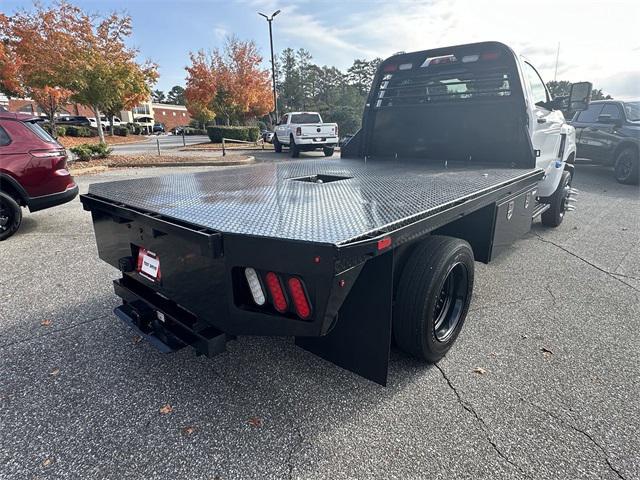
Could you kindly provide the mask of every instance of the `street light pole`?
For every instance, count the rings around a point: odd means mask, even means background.
[[[275,120],[274,124],[278,119],[277,97],[276,88],[275,63],[274,60],[273,39],[272,32],[272,22],[275,16],[279,14],[281,11],[277,9],[270,17],[262,13],[257,12],[262,16],[268,21],[269,29],[270,45],[272,72],[273,94]]]

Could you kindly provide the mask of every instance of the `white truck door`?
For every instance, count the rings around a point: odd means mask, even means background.
[[[529,86],[532,117],[530,119],[530,125],[533,148],[539,153],[536,164],[548,172],[558,158],[561,137],[560,135],[561,127],[565,122],[564,117],[560,111],[551,110],[547,107],[548,103],[551,99],[543,81],[538,73],[532,65],[525,61],[523,67],[525,72],[526,82]]]
[[[524,60],[523,67],[525,75],[525,82],[529,91],[528,95],[530,108],[529,114],[530,130],[533,147],[537,155],[536,166],[544,169],[545,175],[538,185],[538,196],[547,197],[553,194],[560,182],[564,168],[563,159],[559,158],[559,153],[561,141],[561,129],[565,122],[563,114],[559,111],[550,110],[549,103],[551,99],[545,85],[540,76],[533,66]]]
[[[275,132],[279,142],[289,144],[289,135],[287,131],[287,125],[289,114],[285,114],[281,117],[280,122],[276,127]]]

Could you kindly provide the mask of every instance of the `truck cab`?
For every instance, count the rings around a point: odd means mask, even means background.
[[[342,149],[343,157],[369,157],[418,158],[426,162],[488,163],[517,166],[535,166],[544,170],[544,175],[538,186],[537,195],[540,202],[552,206],[541,216],[545,225],[558,226],[568,208],[576,151],[575,129],[567,123],[561,110],[568,100],[573,110],[587,108],[591,87],[588,83],[573,84],[570,99],[553,99],[535,67],[526,59],[500,42],[484,42],[418,52],[396,54],[382,63],[375,78],[363,115],[363,127]]]
[[[280,154],[283,146],[289,147],[291,157],[297,158],[301,151],[312,151],[318,149],[322,149],[325,156],[333,156],[335,147],[338,145],[338,125],[335,123],[324,123],[319,113],[315,112],[291,112],[283,115],[275,129],[273,141],[275,151]]]

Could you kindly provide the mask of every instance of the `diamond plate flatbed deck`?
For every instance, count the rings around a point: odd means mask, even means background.
[[[443,163],[438,165],[394,160],[330,159],[307,159],[269,163],[213,171],[92,184],[89,188],[89,195],[196,226],[221,232],[341,245],[414,218],[420,218],[524,178],[539,175],[541,170],[529,169],[457,166],[445,168]],[[315,175],[331,175],[351,178],[318,184],[293,179]]]

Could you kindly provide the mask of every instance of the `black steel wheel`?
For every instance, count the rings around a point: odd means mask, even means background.
[[[637,151],[631,147],[623,149],[617,156],[615,161],[614,172],[616,180],[620,183],[625,184],[631,184],[638,185],[640,178],[640,164]]]
[[[274,149],[275,153],[281,153],[282,151],[282,144],[280,143],[276,134],[274,134],[273,141]]]
[[[300,154],[300,150],[298,146],[295,143],[293,136],[291,136],[289,145],[290,155],[293,158],[298,158]]]
[[[566,211],[567,211],[570,188],[571,176],[568,171],[564,171],[558,186],[556,190],[551,197],[547,197],[551,207],[541,214],[541,221],[543,225],[550,227],[557,227],[562,223]]]
[[[21,223],[22,218],[22,214],[20,206],[12,197],[0,191],[0,241],[7,239],[17,231]]]
[[[327,157],[331,157],[334,153],[334,148],[332,147],[324,147],[323,150],[324,156]]]
[[[432,236],[418,244],[408,258],[398,284],[393,315],[393,332],[396,343],[402,350],[418,358],[431,362],[436,362],[444,356],[454,343],[462,328],[466,317],[472,296],[474,273],[474,262],[472,249],[466,241],[444,236]]]

